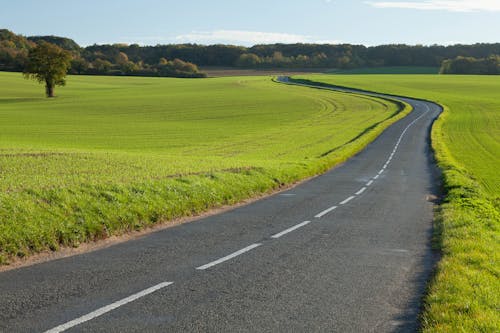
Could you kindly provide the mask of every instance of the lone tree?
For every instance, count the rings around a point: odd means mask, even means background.
[[[40,83],[45,83],[46,93],[46,97],[54,97],[54,89],[56,85],[63,86],[65,85],[65,77],[70,66],[72,57],[70,53],[53,44],[45,42],[41,42],[29,52],[27,64],[23,73],[25,78],[37,80]]]

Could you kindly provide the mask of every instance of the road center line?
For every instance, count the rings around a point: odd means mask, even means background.
[[[372,178],[375,180],[380,177],[379,176],[379,175],[378,174]]]
[[[279,238],[284,235],[302,227],[310,223],[312,221],[305,221],[303,222],[298,224],[283,231],[271,236],[271,238],[275,238],[273,239]]]
[[[113,310],[128,303],[132,302],[140,298],[159,290],[174,283],[172,282],[163,282],[134,294],[118,301],[105,306],[98,309],[85,315],[58,326],[49,330],[45,331],[45,333],[56,333],[65,331],[75,326],[93,319]]]
[[[359,195],[363,193],[366,189],[366,187],[364,187],[362,188],[354,194]]]
[[[347,198],[343,201],[339,203],[341,204],[339,205],[343,205],[347,203],[353,199],[355,198],[355,196],[351,196]]]
[[[239,250],[219,259],[206,264],[198,267],[195,269],[200,270],[205,270],[216,265],[231,259],[251,250],[257,247],[263,245],[260,243],[255,243],[251,245]]]
[[[337,208],[337,206],[333,206],[321,212],[314,216],[316,218],[320,218],[325,215]]]
[[[371,180],[365,184],[367,185],[365,186],[371,186],[369,185],[373,184],[373,180]]]

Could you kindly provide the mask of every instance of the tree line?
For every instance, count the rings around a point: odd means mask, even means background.
[[[440,67],[444,60],[463,56],[480,58],[487,57],[492,54],[500,54],[500,43],[490,44],[458,45],[444,46],[437,45],[427,46],[418,45],[412,46],[399,44],[368,47],[361,45],[342,44],[338,45],[326,44],[280,44],[258,45],[247,47],[228,45],[207,45],[185,44],[146,46],[117,44],[109,45],[94,45],[86,47],[82,53],[82,57],[88,61],[93,61],[97,58],[103,58],[109,61],[113,60],[119,52],[126,54],[131,61],[150,65],[156,63],[159,58],[173,59],[178,58],[204,67],[211,66],[262,69],[269,68],[329,68],[350,69],[364,67],[399,66],[415,66]]]
[[[461,57],[469,57],[486,60],[491,55],[500,55],[500,43],[464,45],[459,44],[447,46],[433,45],[428,46],[418,45],[413,46],[401,44],[386,45],[367,47],[362,45],[340,44],[275,44],[246,47],[230,45],[207,45],[185,44],[146,46],[119,44],[94,45],[81,47],[71,39],[53,36],[22,37],[4,29],[0,31],[0,70],[22,71],[26,62],[28,51],[41,41],[52,43],[73,54],[69,72],[77,74],[126,75],[163,76],[177,76],[196,77],[203,76],[196,66],[211,66],[262,69],[269,68],[327,68],[350,69],[364,67],[399,66],[417,66],[440,67],[445,60]]]
[[[453,59],[444,60],[440,69],[440,74],[470,74],[493,75],[500,75],[500,55],[492,55],[485,58],[481,58],[467,57],[460,56]]]
[[[4,29],[0,29],[0,70],[7,71],[24,71],[28,69],[31,63],[30,54],[38,45],[47,44],[55,46],[67,53],[69,57],[68,73],[73,74],[123,75],[152,76],[165,76],[190,78],[205,77],[204,73],[200,72],[197,66],[193,63],[176,58],[159,57],[154,62],[145,62],[141,59],[130,60],[128,54],[123,52],[118,44],[108,47],[104,45],[102,50],[83,48],[69,38],[53,36],[43,36],[25,37]]]

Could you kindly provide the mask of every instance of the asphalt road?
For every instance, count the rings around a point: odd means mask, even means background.
[[[417,329],[421,299],[435,259],[430,246],[433,214],[432,196],[437,195],[439,178],[433,162],[429,144],[430,125],[440,111],[436,104],[401,98],[414,106],[414,111],[385,131],[363,151],[342,165],[295,188],[221,214],[156,232],[138,239],[93,252],[0,273],[0,332],[7,332],[186,332],[374,332],[413,331]]]

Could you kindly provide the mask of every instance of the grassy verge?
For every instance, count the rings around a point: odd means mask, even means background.
[[[499,264],[500,242],[499,236],[500,218],[499,174],[497,170],[500,160],[499,124],[500,120],[498,93],[500,89],[500,77],[428,76],[385,76],[338,77],[326,76],[303,77],[311,80],[369,90],[433,100],[443,105],[444,111],[432,128],[432,143],[439,166],[443,173],[443,182],[446,196],[437,213],[435,223],[435,244],[443,253],[425,299],[425,309],[422,315],[422,331],[427,332],[500,332],[500,269]]]
[[[232,204],[320,173],[360,151],[385,128],[411,110],[391,101],[273,83],[269,77],[242,77],[199,80],[146,78],[92,77],[70,77],[67,87],[57,91],[59,97],[54,100],[43,99],[43,88],[32,82],[23,80],[19,74],[0,73],[0,81],[5,88],[0,104],[0,262],[6,264],[16,258],[49,249],[56,250],[62,246],[72,246],[160,223],[179,217],[192,215],[223,205]]]
[[[490,196],[483,190],[477,180],[452,157],[443,135],[443,126],[450,115],[450,109],[445,106],[443,115],[436,121],[432,133],[432,141],[439,167],[443,172],[443,179],[446,198],[440,207],[436,217],[435,241],[443,254],[425,301],[426,307],[422,317],[423,332],[500,332],[500,273],[499,264],[500,242],[499,236],[500,226],[500,218],[498,202],[492,201]]]

